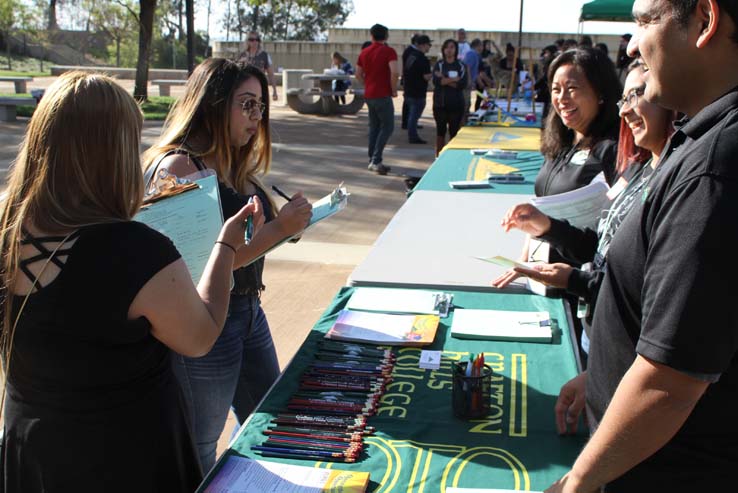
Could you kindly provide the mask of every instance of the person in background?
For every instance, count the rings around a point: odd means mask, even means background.
[[[248,65],[254,65],[265,73],[268,79],[269,83],[273,87],[272,98],[275,102],[278,98],[277,89],[275,79],[272,60],[270,55],[262,49],[260,35],[254,31],[250,31],[247,36],[247,41],[246,48],[239,56],[237,61]]]
[[[397,84],[398,78],[397,55],[394,49],[387,45],[389,30],[381,24],[376,24],[371,27],[372,45],[362,51],[357,62],[357,79],[365,84],[365,98],[369,112],[369,137],[368,148],[369,162],[368,169],[382,175],[386,175],[391,168],[383,164],[383,154],[384,148],[394,129],[394,105],[392,99],[397,96]]]
[[[565,39],[561,38],[560,38],[556,40],[554,44],[556,45],[557,49],[555,56],[557,56],[563,52],[564,50]]]
[[[579,42],[577,47],[586,48],[593,48],[593,42],[592,38],[588,35],[582,35]]]
[[[476,90],[483,93],[486,89],[492,89],[494,86],[494,79],[491,68],[491,61],[494,54],[492,50],[492,40],[484,40],[482,43],[482,51],[480,54],[480,59],[479,74],[475,86]],[[485,99],[477,95],[475,102],[474,111],[478,110],[484,100]],[[494,98],[493,94],[489,93],[490,98]]]
[[[253,258],[250,246],[244,246],[244,220],[252,214],[258,229],[263,221],[259,202],[241,208],[223,225],[197,288],[175,245],[162,234],[133,219],[142,204],[144,190],[139,152],[143,116],[135,100],[110,77],[69,71],[52,82],[29,121],[23,144],[11,169],[0,210],[2,257],[2,336],[0,340],[4,381],[4,429],[1,477],[3,491],[30,493],[54,491],[103,492],[194,492],[203,476],[192,438],[182,391],[174,376],[170,360],[172,351],[194,357],[206,354],[222,330],[229,305],[230,274],[236,257]]]
[[[347,75],[352,75],[354,72],[353,68],[350,62],[338,52],[334,52],[332,55],[332,68],[338,70]],[[332,90],[335,92],[346,92],[351,84],[351,80],[334,80],[332,83]],[[333,99],[342,104],[346,104],[346,97],[344,93],[343,95],[335,95]]]
[[[738,276],[738,264],[731,260],[738,240],[738,170],[736,166],[738,139],[738,3],[731,0],[635,0],[632,13],[637,27],[628,47],[629,56],[641,55],[647,67],[644,99],[685,114],[662,153],[659,176],[644,192],[619,228],[609,248],[605,274],[594,313],[588,370],[564,386],[557,402],[557,413],[578,415],[567,403],[585,401],[591,436],[569,472],[545,491],[555,493],[603,491],[609,493],[652,491],[675,492],[729,491],[735,488],[735,475],[738,464],[738,423],[734,417],[738,382],[738,316],[735,290],[731,281]]]
[[[418,135],[418,121],[421,116],[426,105],[428,82],[432,78],[430,63],[426,55],[431,47],[431,40],[427,35],[421,34],[416,37],[416,42],[406,59],[403,69],[403,75],[405,83],[403,93],[404,99],[408,105],[408,143],[425,144],[428,143]]]
[[[607,44],[601,42],[596,44],[595,44],[594,48],[599,50],[609,57],[609,49],[607,45]]]
[[[551,63],[557,55],[557,49],[556,45],[549,45],[542,50],[540,60],[542,69],[540,78],[535,82],[534,86],[536,101],[543,104],[541,120],[543,124],[550,110],[551,101],[550,92],[548,84],[548,70]]]
[[[575,39],[569,38],[564,41],[562,49],[564,52],[572,49],[576,49],[578,47],[578,43]]]
[[[462,60],[466,66],[469,77],[469,81],[467,86],[464,90],[464,101],[465,99],[464,118],[465,118],[469,111],[471,103],[471,91],[476,88],[479,77],[481,61],[480,55],[482,51],[482,43],[480,39],[475,38],[470,45],[471,49],[465,55]],[[462,119],[462,125],[464,120]]]
[[[268,87],[264,73],[253,65],[245,65],[220,58],[210,58],[198,65],[189,78],[183,95],[171,109],[158,140],[143,156],[148,175],[162,168],[179,177],[210,170],[217,175],[223,218],[230,218],[254,196],[262,203],[266,223],[248,246],[261,255],[277,243],[302,231],[310,220],[311,206],[299,192],[279,211],[259,179],[269,171],[271,164]],[[202,357],[174,356],[174,368],[192,411],[194,432],[203,470],[209,470],[215,462],[216,447],[231,406],[240,424],[245,421],[279,375],[280,370],[270,328],[260,302],[260,296],[265,287],[263,283],[264,257],[255,261],[238,254],[233,265],[233,287],[230,293],[230,308],[223,331],[210,352]]]
[[[433,69],[433,81],[434,85],[433,102],[433,114],[436,124],[436,157],[440,153],[445,144],[445,136],[448,132],[450,140],[456,135],[460,127],[464,112],[464,99],[463,90],[467,85],[468,77],[465,64],[458,60],[458,43],[452,39],[448,39],[442,44],[441,59],[437,61]]]
[[[416,43],[418,35],[417,33],[411,37],[410,44],[405,49],[402,54],[402,68],[403,74],[400,80],[400,83],[403,88],[403,100],[401,118],[401,129],[407,130],[408,126],[408,103],[405,97],[405,86],[404,73],[408,55],[411,54],[416,47]]]
[[[467,52],[471,49],[470,45],[467,41],[467,37],[466,32],[463,28],[457,29],[458,59],[463,60]]]
[[[513,94],[516,95],[520,81],[520,73],[523,69],[523,64],[520,58],[515,61],[515,48],[511,43],[507,43],[505,51],[506,57],[500,60],[499,65],[500,69],[514,72],[512,78]],[[510,79],[504,81],[506,86],[510,84]]]
[[[616,57],[615,63],[618,70],[618,74],[619,78],[623,79],[627,71],[627,67],[633,62],[633,58],[629,56],[627,51],[627,47],[633,35],[625,33],[627,34],[622,35],[619,44],[618,51]]]

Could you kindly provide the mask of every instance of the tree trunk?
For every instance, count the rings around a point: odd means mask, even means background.
[[[134,98],[140,101],[144,101],[148,99],[147,95],[148,83],[148,75],[153,27],[154,17],[156,6],[156,0],[139,0],[140,9],[139,18],[139,43],[134,92]]]
[[[6,49],[7,65],[9,71],[12,71],[12,63],[10,47],[10,37],[8,32],[4,32],[3,35],[5,42]]]
[[[54,30],[58,29],[58,26],[56,14],[56,6],[57,0],[49,0],[49,7],[48,16],[47,29]]]
[[[203,54],[204,58],[208,56],[208,50],[210,42],[210,38],[209,33],[210,26],[211,4],[212,0],[208,0],[207,7],[207,18],[206,16],[207,21],[205,39],[206,43],[205,44],[205,51]]]
[[[121,37],[119,36],[115,38],[116,46],[116,67],[120,67],[120,55]]]
[[[185,0],[186,8],[187,38],[187,66],[188,74],[192,73],[195,67],[194,38],[195,34],[194,27],[194,0]]]

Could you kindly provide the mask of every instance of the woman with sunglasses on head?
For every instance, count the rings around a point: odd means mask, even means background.
[[[637,203],[658,171],[659,157],[674,129],[672,124],[676,116],[674,112],[648,102],[642,97],[645,89],[645,67],[639,59],[631,64],[626,80],[622,98],[618,104],[621,117],[620,135],[617,159],[617,168],[620,178],[612,188],[608,196],[612,201],[608,210],[603,212],[596,231],[588,228],[581,229],[571,226],[568,222],[549,217],[530,204],[520,204],[508,211],[501,224],[506,231],[516,228],[550,244],[564,256],[584,265],[584,269],[575,268],[565,263],[534,265],[532,269],[518,272],[551,286],[565,289],[570,293],[577,296],[588,305],[585,320],[585,328],[589,326],[600,285],[604,276],[604,267],[609,246],[618,228],[633,206]],[[589,344],[585,334],[582,339],[585,353]]]
[[[271,56],[265,51],[262,48],[260,35],[254,31],[248,33],[246,44],[246,48],[239,56],[237,61],[243,64],[255,66],[264,72],[268,79],[269,83],[273,87],[272,98],[275,102],[278,98],[273,66]]]
[[[231,273],[235,257],[253,257],[244,243],[243,221],[252,213],[258,226],[262,219],[258,202],[236,211],[222,229],[198,286],[194,287],[187,267],[169,238],[132,219],[142,204],[143,188],[139,148],[143,116],[134,99],[110,77],[70,71],[57,79],[47,90],[29,122],[21,149],[10,171],[0,210],[1,263],[0,270],[0,347],[2,351],[4,431],[0,487],[6,493],[67,492],[192,492],[203,479],[181,390],[171,368],[171,350],[194,357],[207,353],[221,332],[228,308]]]
[[[184,94],[170,111],[158,142],[143,155],[147,173],[163,168],[180,177],[211,169],[217,174],[224,218],[230,217],[254,195],[263,205],[266,224],[249,244],[251,251],[263,253],[280,241],[303,231],[311,216],[311,206],[299,192],[277,214],[275,205],[258,178],[268,173],[271,162],[271,144],[269,122],[268,87],[264,73],[252,65],[243,65],[224,59],[208,59],[198,66],[188,80]],[[175,357],[175,369],[192,409],[194,432],[204,471],[211,468],[215,460],[216,446],[231,406],[242,424],[279,375],[279,367],[269,326],[260,304],[264,258],[248,265],[247,259],[239,255],[234,264],[234,286],[231,294],[229,314],[223,331],[210,353],[201,358]]]

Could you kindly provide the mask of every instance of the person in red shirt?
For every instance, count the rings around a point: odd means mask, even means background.
[[[356,75],[358,80],[364,83],[364,95],[369,112],[369,120],[370,126],[368,148],[369,162],[368,169],[382,175],[390,171],[390,167],[383,164],[383,150],[394,129],[394,106],[392,98],[397,96],[397,82],[398,78],[397,55],[394,49],[387,46],[388,28],[380,24],[376,24],[370,28],[372,44],[361,52],[358,59]]]

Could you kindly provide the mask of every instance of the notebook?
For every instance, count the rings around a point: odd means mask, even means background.
[[[440,319],[438,315],[404,315],[353,311],[344,309],[340,313],[332,328],[326,334],[324,338],[338,340],[390,345],[411,346],[422,346],[431,344],[434,339]]]
[[[471,339],[532,342],[550,342],[552,338],[552,330],[549,313],[544,311],[538,312],[505,311],[495,310],[464,309],[455,309],[451,329],[451,337]]]

